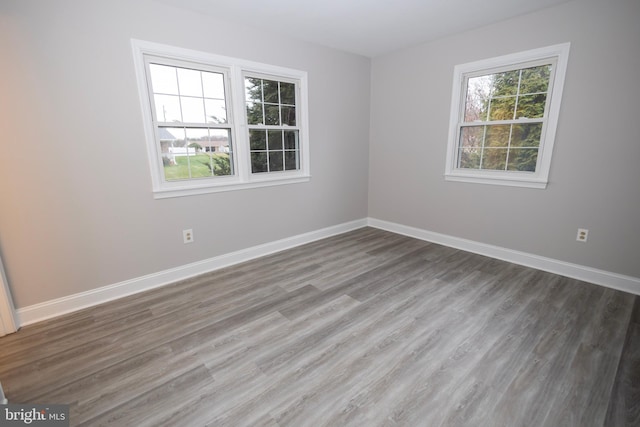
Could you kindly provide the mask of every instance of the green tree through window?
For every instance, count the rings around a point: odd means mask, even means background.
[[[249,130],[249,134],[251,158],[251,173],[276,172],[298,170],[300,166],[299,158],[300,152],[298,140],[299,132],[297,128],[296,108],[296,92],[294,83],[264,79],[256,77],[245,77],[245,84],[247,123]]]
[[[456,65],[453,71],[452,99],[444,180],[535,188],[546,188],[548,180],[570,47],[569,43],[559,44]]]
[[[535,172],[548,94],[549,81],[553,64],[544,64],[536,66],[467,78],[464,118],[458,152],[458,168]]]

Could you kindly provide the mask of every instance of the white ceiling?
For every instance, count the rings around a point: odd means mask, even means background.
[[[403,48],[486,25],[565,2],[570,0],[155,0],[162,3],[226,19],[271,32],[278,33],[306,41],[370,57],[381,55]]]

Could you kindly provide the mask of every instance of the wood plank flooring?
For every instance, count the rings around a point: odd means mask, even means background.
[[[640,298],[636,298],[635,304],[630,325],[628,329],[624,348],[610,400],[605,423],[606,426],[640,426]]]
[[[11,403],[70,403],[71,424],[81,426],[544,426],[628,426],[640,424],[640,309],[633,295],[375,229],[363,228],[154,290],[23,328],[18,333],[0,338],[0,378]]]

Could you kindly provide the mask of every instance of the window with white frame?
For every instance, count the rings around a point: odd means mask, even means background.
[[[132,40],[150,167],[155,198],[170,197],[305,181],[309,179],[307,97],[306,72],[137,40]]]
[[[150,105],[157,138],[155,142],[161,153],[163,178],[166,182],[233,175],[232,118],[227,116],[228,105],[226,95],[229,91],[227,87],[228,75],[226,71],[203,65],[172,61],[152,56],[147,56],[145,65],[149,73],[148,84],[153,101]]]
[[[245,76],[247,124],[248,125],[251,157],[251,172],[257,173],[295,170],[299,169],[299,130],[296,117],[295,83],[291,81],[280,81],[253,75]]]
[[[568,43],[456,66],[454,70],[454,80],[445,178],[449,180],[540,188],[545,188],[547,184],[569,48]]]

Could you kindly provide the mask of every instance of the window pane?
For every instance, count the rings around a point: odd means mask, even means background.
[[[155,91],[172,92],[179,93],[180,96],[169,95],[162,93],[154,93],[154,99],[156,114],[156,119],[160,122],[211,123],[222,124],[227,123],[226,105],[224,98],[224,75],[220,73],[206,72],[191,69],[150,64],[152,72],[152,80]],[[204,87],[211,98],[203,99]]]
[[[230,139],[230,129],[209,129],[209,133],[210,149],[206,149],[206,151],[228,153],[232,151],[232,145]]]
[[[160,141],[168,141],[170,146],[184,146],[186,137],[184,128],[168,127],[164,128],[159,128]]]
[[[269,80],[263,80],[263,90],[264,102],[273,103],[279,103],[278,86],[278,82]]]
[[[203,98],[196,98],[180,96],[180,100],[182,109],[183,121],[186,123],[206,123],[205,116]]]
[[[282,125],[296,126],[296,114],[295,107],[283,106],[281,108],[282,120]]]
[[[285,126],[296,126],[295,91],[295,84],[264,79],[247,77],[245,81],[245,92],[247,107],[247,121],[248,125]],[[249,129],[252,169],[253,173],[294,170],[299,168],[298,136],[298,131],[286,131],[282,129],[263,130]],[[285,148],[289,150],[285,153]]]
[[[181,154],[173,157],[173,160],[168,166],[165,162],[164,166],[165,178],[168,181],[172,181],[190,178],[189,163],[189,158],[185,154]],[[163,161],[164,163],[164,156]]]
[[[506,97],[502,98],[491,98],[489,118],[490,121],[501,120],[513,120],[514,116],[515,104],[515,97]]]
[[[190,179],[233,174],[230,137],[230,130],[226,129],[189,128],[159,128],[159,136],[163,161],[165,179],[169,181],[184,179]]]
[[[482,169],[495,170],[505,170],[507,153],[507,149],[497,148],[487,148],[483,150]]]
[[[519,124],[513,125],[511,144],[512,147],[538,147],[540,143],[542,127],[542,123],[529,123],[527,124]]]
[[[267,156],[266,152],[251,152],[252,173],[259,173],[268,171],[267,162]]]
[[[519,77],[519,70],[506,71],[508,72],[497,73],[492,75],[493,85],[492,96],[495,97],[499,96],[516,95],[518,87]]]
[[[262,130],[249,130],[250,140],[250,150],[267,150],[266,143],[266,131]]]
[[[178,90],[176,68],[173,67],[155,64],[149,64],[151,79],[154,93],[178,95]]]
[[[487,126],[485,140],[485,147],[507,147],[509,143],[509,139],[510,135],[511,125],[491,125]]]
[[[210,162],[213,168],[213,175],[218,176],[233,175],[232,160],[232,149],[230,139],[230,130],[226,129],[209,129],[209,136],[206,141],[203,141],[204,151],[210,158]]]
[[[156,115],[156,120],[160,122],[182,122],[180,107],[179,97],[170,95],[154,95]]]
[[[187,179],[190,177],[189,172],[188,161],[186,157],[187,149],[186,150],[185,130],[182,128],[159,128],[158,132],[161,148],[165,179],[169,181],[172,180]]]
[[[520,93],[522,94],[543,92],[547,92],[550,75],[552,66],[550,65],[546,65],[523,69],[522,72],[520,87]]]
[[[518,148],[509,150],[509,159],[508,163],[507,170],[535,172],[538,152],[537,148],[532,149],[530,148],[523,149]]]
[[[170,147],[180,147],[184,146],[185,133],[183,128],[169,128],[160,127],[158,130],[158,135],[161,145],[161,151],[163,155],[171,152]]]
[[[295,170],[299,169],[298,156],[298,151],[285,151],[285,170]]]
[[[197,142],[201,141],[205,141],[209,139],[209,134],[208,129],[204,128],[189,128],[185,130],[186,134],[187,143],[191,146],[195,146],[198,150],[202,150],[202,146]]]
[[[461,147],[477,147],[482,146],[483,142],[484,132],[485,126],[470,126],[466,127],[462,127],[461,131],[460,144]]]
[[[206,146],[209,139],[208,129],[197,128],[199,129],[186,129],[187,143],[187,154],[189,157],[189,166],[192,178],[196,178],[213,176],[212,168],[212,162],[211,158],[204,150],[204,146]]]
[[[230,129],[208,129],[208,136],[203,137],[203,139],[198,143],[202,146],[202,150],[207,153],[230,153],[232,150],[230,139]]]
[[[278,105],[273,105],[265,104],[265,123],[263,124],[270,125],[280,125],[279,110],[279,109]]]
[[[269,170],[272,171],[282,171],[283,169],[283,152],[281,151],[278,151],[274,152],[269,152]]]
[[[225,100],[205,99],[206,121],[210,123],[222,124],[227,123]]]
[[[481,76],[479,77],[469,78],[467,84],[467,89],[464,122],[481,121],[486,121],[492,85],[492,81],[491,76]]]
[[[261,79],[255,78],[245,78],[245,94],[247,102],[254,102],[254,103],[263,101],[262,96],[262,92]]]
[[[231,166],[232,164],[231,159],[231,155],[227,153],[222,153],[218,154],[211,154],[214,170],[214,176],[224,176],[233,175],[233,170]]]
[[[268,148],[270,151],[273,150],[282,150],[283,146],[283,138],[282,131],[280,130],[270,130],[268,133]]]
[[[280,82],[280,101],[282,104],[295,105],[295,84],[291,83]]]
[[[518,103],[517,107],[516,118],[542,118],[544,115],[546,99],[546,94],[536,94],[532,95],[526,95],[518,97]]]
[[[263,103],[255,103],[249,102],[251,103],[247,103],[247,120],[248,124],[264,124],[263,115]]]
[[[201,72],[196,70],[181,68],[177,68],[178,75],[178,79],[179,89],[180,95],[188,96],[203,97],[202,89]]]
[[[284,148],[290,150],[294,149],[298,149],[298,131],[284,131]]]
[[[459,168],[479,169],[480,165],[480,154],[481,148],[461,148],[458,152],[458,161],[457,163]]]
[[[203,87],[204,93],[204,97],[208,98],[221,99],[225,99],[224,78],[223,74],[219,73],[206,72],[202,72]]]

